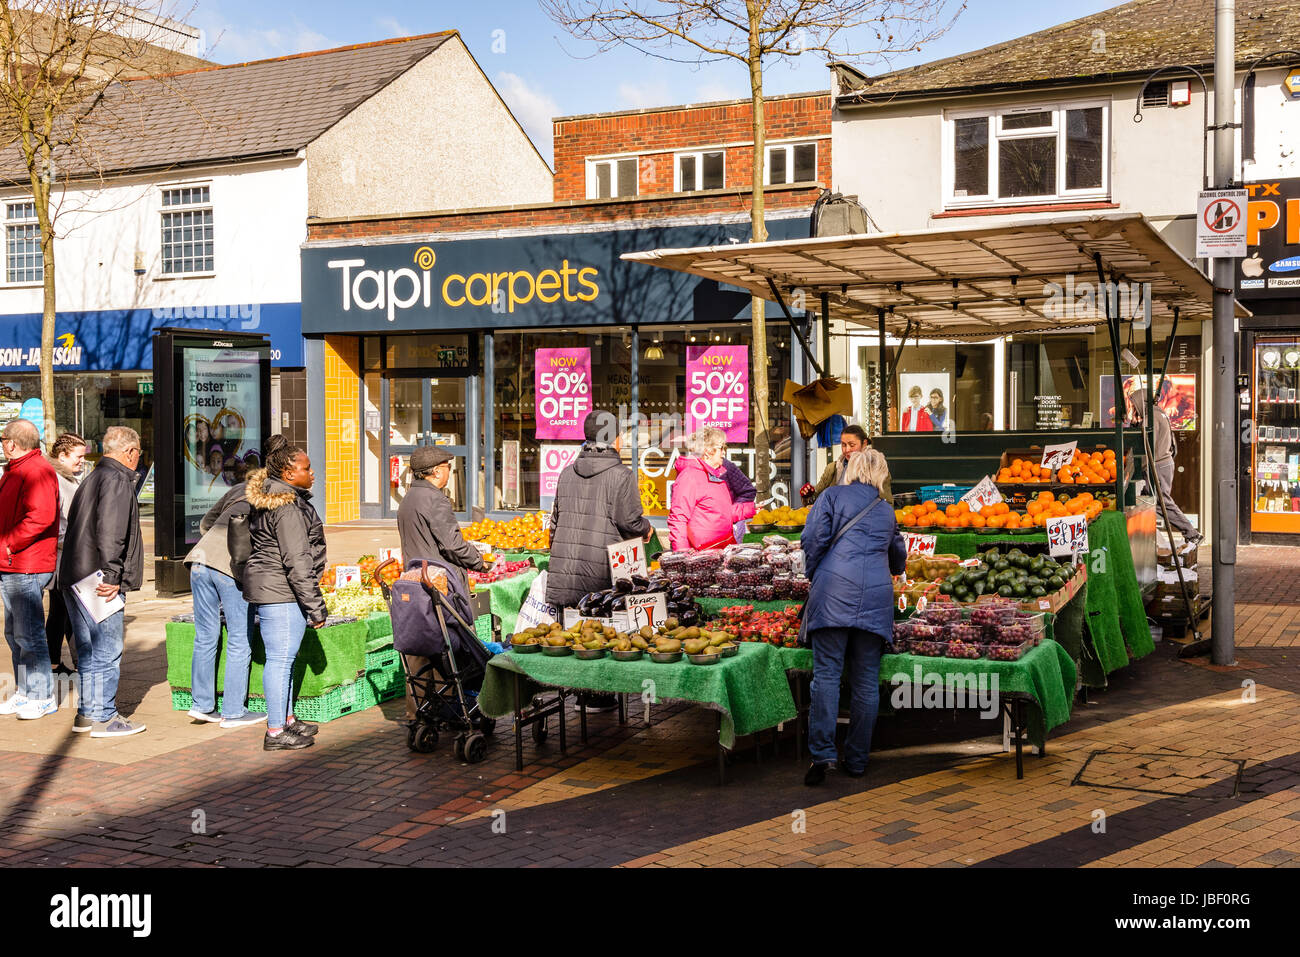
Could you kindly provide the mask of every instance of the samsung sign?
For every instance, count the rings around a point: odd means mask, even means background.
[[[597,232],[345,247],[310,247],[303,250],[303,333],[406,332],[417,330],[491,328],[711,321],[734,318],[748,303],[748,298],[718,291],[716,286],[692,276],[622,261],[622,253],[661,248],[720,245],[749,238],[747,224],[629,229]],[[769,236],[773,241],[807,235],[806,218],[770,221]]]

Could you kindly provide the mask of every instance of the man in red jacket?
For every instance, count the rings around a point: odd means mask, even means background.
[[[0,715],[15,714],[21,719],[37,719],[57,711],[44,624],[42,593],[50,584],[55,568],[59,520],[58,476],[40,452],[40,433],[30,421],[15,418],[0,434],[0,445],[8,463],[0,480],[0,589],[5,611],[5,636],[11,651],[18,685],[14,694],[0,704]]]

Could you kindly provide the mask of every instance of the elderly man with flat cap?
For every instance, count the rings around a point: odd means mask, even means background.
[[[414,478],[398,510],[397,519],[403,563],[423,559],[436,559],[474,571],[486,571],[486,564],[476,548],[464,539],[451,501],[445,490],[450,478],[453,456],[444,449],[434,446],[420,446],[411,453],[409,464]],[[409,674],[418,674],[428,663],[428,659],[408,655],[406,665]],[[414,720],[416,709],[408,683],[406,705],[408,723]]]
[[[398,510],[397,519],[403,562],[421,559],[438,559],[469,570],[483,571],[487,568],[477,549],[464,539],[451,501],[445,490],[450,478],[453,456],[444,449],[434,446],[422,446],[415,449],[409,460],[413,481]]]

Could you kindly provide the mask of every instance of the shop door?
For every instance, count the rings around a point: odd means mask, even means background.
[[[470,416],[469,406],[476,398],[473,377],[440,375],[436,377],[403,375],[386,378],[385,385],[388,424],[384,447],[387,493],[382,497],[384,518],[394,518],[412,480],[409,462],[411,453],[420,445],[436,445],[444,448],[454,456],[452,474],[446,490],[458,515],[468,522],[472,503],[472,492],[467,485],[467,466],[470,456],[471,437],[467,435],[468,422],[477,420]]]

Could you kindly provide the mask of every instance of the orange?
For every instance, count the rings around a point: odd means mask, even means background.
[[[911,513],[905,511],[900,520],[904,526],[911,527],[915,527],[917,523],[916,517]]]
[[[948,518],[953,518],[960,514],[959,510],[955,504],[946,507],[945,514]]]
[[[971,526],[977,528],[982,528],[986,526],[986,520],[981,514],[971,514]]]

